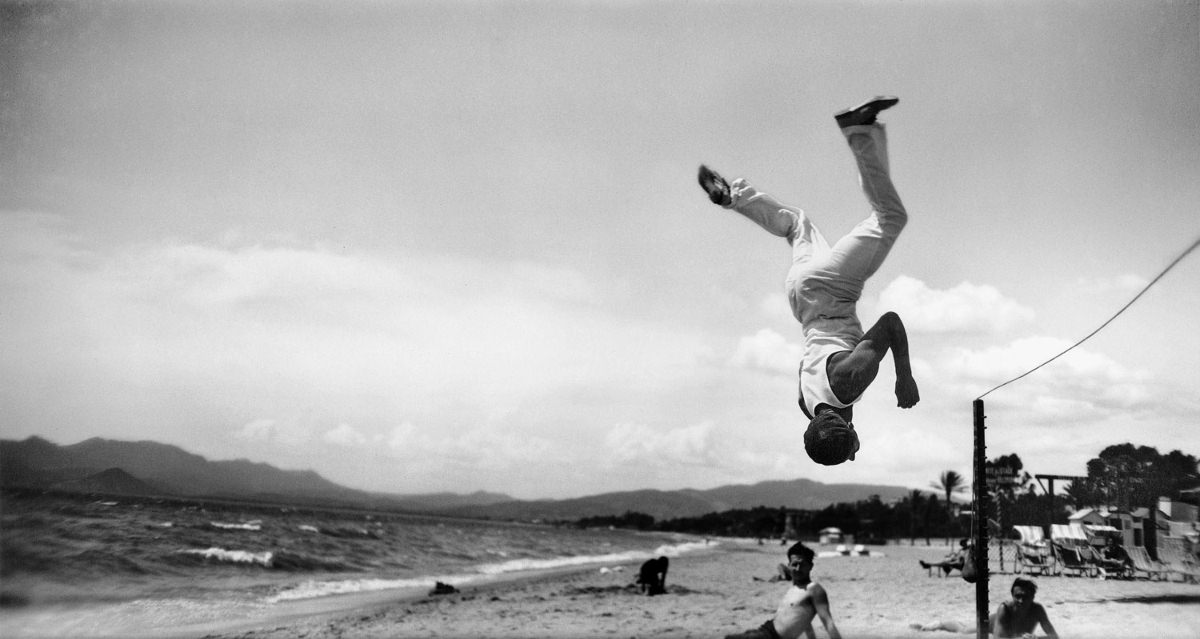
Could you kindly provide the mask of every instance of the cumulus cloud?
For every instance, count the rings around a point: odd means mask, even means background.
[[[1096,418],[1117,412],[1145,408],[1151,403],[1153,395],[1152,378],[1147,371],[1127,367],[1107,356],[1081,347],[1076,348],[1002,390],[1006,397],[1020,397],[1015,403],[1030,411],[1041,421],[1081,420],[1086,417]],[[1015,340],[1006,345],[990,347],[978,350],[956,349],[946,357],[941,368],[944,375],[968,386],[977,394],[1008,380],[1018,377],[1066,350],[1073,342],[1049,337],[1030,337]]]
[[[256,419],[244,425],[235,432],[235,436],[241,439],[253,441],[270,441],[274,430],[274,421],[267,419]]]
[[[248,422],[232,433],[238,439],[254,443],[277,444],[288,446],[299,446],[309,442],[308,433],[294,422],[265,418],[259,418]]]
[[[463,432],[442,434],[435,434],[429,429],[421,429],[409,421],[394,427],[385,435],[376,438],[377,442],[385,446],[392,457],[410,463],[432,467],[450,463],[477,468],[500,470],[527,465],[533,460],[556,457],[555,446],[544,438],[506,431],[495,427],[471,429]]]
[[[608,433],[605,440],[606,448],[613,456],[611,461],[620,464],[678,464],[708,466],[716,466],[718,458],[712,442],[713,425],[710,421],[693,425],[660,432],[643,425],[626,423],[616,425]]]
[[[321,438],[326,442],[341,446],[349,447],[362,445],[368,440],[364,435],[347,423],[341,423],[335,428],[325,433]]]
[[[900,276],[887,285],[878,298],[880,309],[896,311],[903,319],[908,330],[932,333],[990,333],[1001,332],[1029,322],[1035,317],[1032,310],[1005,296],[995,287],[964,282],[946,290],[931,289],[924,282],[908,276]]]
[[[802,346],[789,342],[781,335],[769,329],[762,329],[752,336],[745,336],[740,339],[731,360],[734,366],[776,374],[795,374],[801,362],[803,351]]]
[[[320,246],[250,243],[237,236],[211,243],[167,241],[101,250],[70,235],[69,222],[52,216],[4,216],[3,252],[0,297],[23,301],[0,319],[6,336],[6,358],[11,366],[64,367],[75,376],[137,386],[148,397],[166,383],[191,388],[216,403],[245,402],[268,414],[294,409],[295,403],[321,397],[326,405],[349,398],[383,416],[413,404],[441,402],[480,412],[565,388],[666,388],[712,364],[711,342],[699,331],[670,323],[610,314],[605,291],[577,269],[527,261],[491,262],[446,255],[344,253]],[[383,427],[382,418],[370,424],[356,417],[355,425]]]
[[[1146,278],[1133,274],[1125,274],[1107,278],[1087,277],[1079,277],[1076,282],[1076,287],[1079,292],[1087,294],[1100,294],[1112,292],[1129,293],[1138,291],[1145,287],[1149,282]]]

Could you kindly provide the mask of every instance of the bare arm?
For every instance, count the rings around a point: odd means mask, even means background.
[[[813,605],[817,615],[821,620],[825,628],[831,639],[842,639],[832,616],[827,595],[823,587],[818,585],[813,588],[811,593]]]
[[[877,375],[879,365],[890,349],[893,358],[896,379],[895,392],[899,408],[910,408],[919,402],[919,392],[911,370],[907,334],[899,315],[889,310],[865,333],[863,338],[849,354],[834,361],[829,370],[832,389],[838,397],[846,401],[862,394]]]
[[[1044,607],[1039,604],[1037,608],[1038,621],[1046,635],[1047,639],[1059,639],[1055,629],[1049,620]]]
[[[1010,621],[1008,607],[1002,603],[991,617],[991,631],[998,639],[1007,639],[1015,636],[1010,629]]]

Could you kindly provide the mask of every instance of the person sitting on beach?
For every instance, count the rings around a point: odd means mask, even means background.
[[[637,581],[641,593],[651,596],[658,594],[665,594],[665,580],[669,565],[668,557],[662,556],[656,559],[650,559],[642,564]]]
[[[952,570],[962,570],[965,564],[966,559],[970,554],[972,545],[970,539],[964,539],[960,541],[960,549],[950,552],[941,562],[927,562],[923,560],[919,560],[920,566],[927,569],[934,568],[939,568],[948,576]]]
[[[814,565],[815,551],[798,542],[787,550],[789,572],[792,576],[792,584],[784,595],[774,616],[757,628],[740,634],[729,635],[724,639],[796,639],[802,635],[815,639],[815,632],[811,623],[814,616],[820,618],[831,639],[841,639],[829,607],[828,595],[822,586],[811,579],[811,571]]]
[[[1057,639],[1058,635],[1050,621],[1044,608],[1041,604],[1034,602],[1037,589],[1037,584],[1028,578],[1017,577],[1011,587],[1012,600],[1001,604],[991,619],[991,631],[997,638],[1013,638],[1032,639],[1036,628],[1040,624],[1048,639]]]

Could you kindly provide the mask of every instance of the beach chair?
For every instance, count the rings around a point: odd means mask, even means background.
[[[1015,562],[1014,571],[1018,573],[1027,573],[1031,575],[1053,574],[1053,556],[1040,526],[1030,526],[1021,525],[1012,527],[1020,535],[1021,541],[1017,543],[1017,554]]]
[[[1093,577],[1099,574],[1095,566],[1089,562],[1084,560],[1078,547],[1055,542],[1051,542],[1052,551],[1059,566],[1061,574]]]
[[[1144,547],[1127,547],[1125,550],[1132,563],[1132,569],[1134,577],[1138,577],[1140,573],[1144,573],[1147,578],[1154,580],[1167,579],[1171,571],[1164,565],[1151,559]]]
[[[1127,578],[1132,576],[1129,562],[1122,551],[1122,559],[1106,558],[1101,551],[1093,547],[1078,548],[1080,556],[1083,560],[1093,566],[1097,575],[1103,579],[1118,578]]]
[[[1171,574],[1177,574],[1181,576],[1181,580],[1194,583],[1200,583],[1200,566],[1197,562],[1195,557],[1188,552],[1183,539],[1160,539],[1159,550],[1160,561],[1170,570]]]

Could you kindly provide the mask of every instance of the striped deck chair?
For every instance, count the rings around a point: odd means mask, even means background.
[[[1094,566],[1097,573],[1103,579],[1131,577],[1131,567],[1125,559],[1106,558],[1100,549],[1088,547],[1078,549],[1083,560]]]
[[[1180,575],[1183,581],[1187,581],[1200,584],[1200,566],[1194,556],[1190,554],[1183,539],[1160,539],[1159,552],[1160,561],[1174,574]]]
[[[1017,555],[1014,570],[1018,573],[1026,572],[1032,575],[1053,574],[1052,555],[1048,544],[1044,537],[1044,532],[1041,526],[1016,525],[1012,528],[1020,535],[1021,540],[1017,545]]]
[[[1151,559],[1144,547],[1126,547],[1126,552],[1132,562],[1134,575],[1136,578],[1141,573],[1145,573],[1145,577],[1155,580],[1162,579],[1166,580],[1172,571],[1164,565]]]
[[[1098,572],[1094,565],[1083,558],[1078,547],[1058,542],[1052,540],[1051,545],[1054,556],[1062,573],[1091,577],[1097,576]]]

